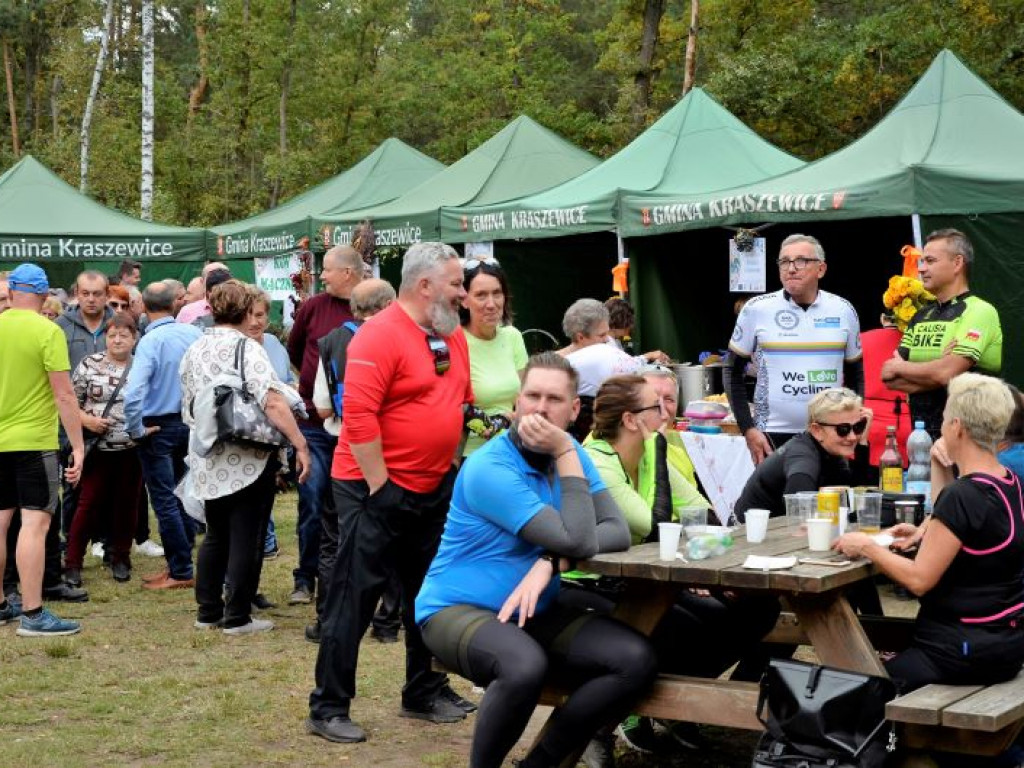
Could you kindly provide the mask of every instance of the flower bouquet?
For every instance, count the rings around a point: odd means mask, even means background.
[[[935,296],[926,290],[919,279],[900,275],[896,275],[890,278],[887,290],[883,293],[883,304],[890,313],[900,331],[905,331],[910,321],[919,309],[926,304],[935,301]]]

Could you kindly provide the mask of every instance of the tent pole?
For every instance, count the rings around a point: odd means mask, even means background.
[[[911,222],[915,247],[919,249],[923,247],[921,229],[920,215],[915,213],[911,217]]]

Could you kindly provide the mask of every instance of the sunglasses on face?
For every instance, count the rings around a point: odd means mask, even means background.
[[[426,339],[428,348],[433,358],[435,373],[439,376],[443,375],[450,367],[451,363],[451,357],[449,348],[446,342],[439,336],[432,334],[427,334]]]
[[[831,423],[817,422],[821,426],[834,428],[838,437],[843,438],[849,436],[851,432],[858,436],[862,435],[866,431],[868,420],[864,418],[855,423],[839,423],[835,424]]]

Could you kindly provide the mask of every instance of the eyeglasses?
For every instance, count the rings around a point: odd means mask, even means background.
[[[840,423],[836,424],[821,422],[815,422],[821,426],[834,428],[838,437],[843,438],[847,437],[852,432],[858,436],[862,435],[865,431],[867,427],[867,419],[864,418],[855,423]]]
[[[451,363],[451,357],[450,350],[446,342],[439,336],[432,334],[427,334],[426,339],[428,348],[433,358],[435,373],[439,376],[443,375],[450,367]]]
[[[810,265],[821,261],[821,259],[815,258],[810,258],[798,257],[794,259],[785,259],[781,258],[776,261],[781,272],[791,267],[799,271],[806,269]]]
[[[472,258],[464,261],[463,266],[464,271],[468,272],[478,268],[482,265],[488,265],[496,267],[500,267],[499,263],[495,258],[485,259]]]
[[[110,300],[107,305],[116,310],[120,309],[122,310],[128,308],[129,304],[128,302],[117,301],[115,300]]]
[[[638,414],[650,410],[659,410],[663,407],[660,401],[659,402],[642,408],[630,411],[635,414]]]

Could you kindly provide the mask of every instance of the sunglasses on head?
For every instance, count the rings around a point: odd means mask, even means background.
[[[865,417],[855,423],[837,423],[837,424],[821,422],[815,422],[821,426],[834,428],[838,437],[843,438],[847,437],[852,432],[858,436],[862,435],[865,431],[868,423]]]
[[[443,375],[450,367],[451,363],[451,357],[450,350],[444,339],[434,334],[427,334],[426,339],[428,348],[432,356],[435,369],[435,373],[439,376]]]
[[[499,263],[495,258],[485,259],[473,258],[464,261],[463,268],[466,272],[476,269],[482,265],[488,265],[496,267],[500,267]]]

